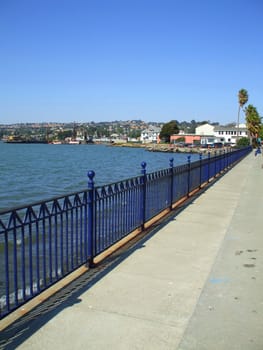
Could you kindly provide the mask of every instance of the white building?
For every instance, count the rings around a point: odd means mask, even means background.
[[[143,143],[157,143],[159,135],[161,131],[161,129],[160,127],[150,126],[149,128],[144,130],[141,132],[140,141]]]
[[[214,135],[216,138],[218,143],[219,142],[231,144],[236,144],[237,138],[246,137],[248,137],[248,131],[246,127],[242,124],[238,129],[237,126],[215,126],[214,131]]]
[[[199,136],[208,135],[214,135],[214,128],[215,128],[214,126],[207,123],[202,125],[201,125],[197,127],[196,126],[195,133],[197,135],[201,135]]]
[[[240,125],[238,129],[237,126],[214,126],[209,124],[205,124],[196,128],[195,132],[196,134],[201,136],[201,144],[223,143],[224,144],[236,144],[237,138],[246,137],[248,137],[248,132],[245,124],[240,124]]]

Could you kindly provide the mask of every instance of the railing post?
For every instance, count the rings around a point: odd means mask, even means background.
[[[142,169],[141,170],[141,179],[140,177],[142,187],[141,192],[141,227],[143,231],[146,218],[146,183],[147,179],[146,174],[146,168],[147,164],[146,162],[142,162],[141,165]]]
[[[216,177],[217,173],[217,159],[218,161],[217,156],[217,152],[215,149],[214,154],[214,179]]]
[[[221,150],[220,153],[221,151],[221,172],[224,172],[225,168],[225,150]]]
[[[89,266],[92,267],[93,265],[93,260],[94,256],[93,252],[94,236],[94,180],[95,172],[93,171],[89,171],[88,174],[88,179],[89,177],[88,184],[88,193],[87,204],[88,208],[87,213],[87,224],[88,222],[87,228],[88,230],[87,235],[88,255]]]
[[[173,200],[173,170],[174,162],[174,158],[170,158],[170,172],[171,178],[170,193],[170,210],[172,210]]]
[[[211,156],[209,151],[208,153],[208,175],[207,182],[211,181],[210,180],[210,166]]]
[[[190,188],[190,178],[191,162],[191,156],[189,156],[191,155],[187,156],[188,162],[188,188],[187,195],[189,198]]]
[[[219,153],[220,166],[220,170],[219,172],[221,175],[222,169],[222,152],[220,148]]]
[[[199,164],[200,170],[200,182],[199,187],[201,190],[202,180],[202,153],[199,154],[200,166]]]
[[[229,166],[229,162],[230,152],[230,147],[227,148],[226,161],[226,167],[228,170]]]

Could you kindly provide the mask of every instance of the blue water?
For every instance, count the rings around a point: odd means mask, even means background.
[[[101,145],[59,145],[37,144],[9,144],[0,142],[0,210],[4,210],[11,207],[16,207],[57,196],[83,190],[87,187],[87,173],[90,169],[95,171],[95,185],[100,185],[114,182],[136,176],[140,174],[142,161],[147,162],[147,172],[151,172],[169,167],[169,159],[173,156],[175,165],[183,164],[187,162],[187,155],[156,152],[149,152],[140,148],[116,147]],[[199,156],[192,154],[192,160],[198,159]]]

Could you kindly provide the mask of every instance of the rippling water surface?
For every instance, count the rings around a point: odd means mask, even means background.
[[[173,156],[175,165],[183,164],[187,162],[187,155],[155,152],[149,152],[139,148],[116,147],[101,145],[58,145],[36,144],[9,144],[0,142],[0,210],[23,205],[60,195],[82,190],[86,188],[88,180],[87,173],[90,169],[95,171],[95,184],[100,185],[117,181],[139,175],[141,170],[141,162],[146,160],[148,173],[157,170],[169,167],[169,159]],[[192,160],[197,159],[198,155],[192,155]]]

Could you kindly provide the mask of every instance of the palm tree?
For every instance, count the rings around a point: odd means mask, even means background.
[[[239,132],[240,116],[240,111],[247,102],[248,100],[248,94],[247,90],[244,89],[240,89],[238,93],[238,101],[239,105],[238,112],[237,131],[237,142],[238,140],[239,136]]]
[[[256,108],[252,105],[248,105],[245,112],[246,114],[246,121],[248,132],[249,132],[250,144],[254,143],[254,145],[255,147],[255,140],[258,136],[259,138],[259,133],[262,125],[261,122],[261,118]]]

